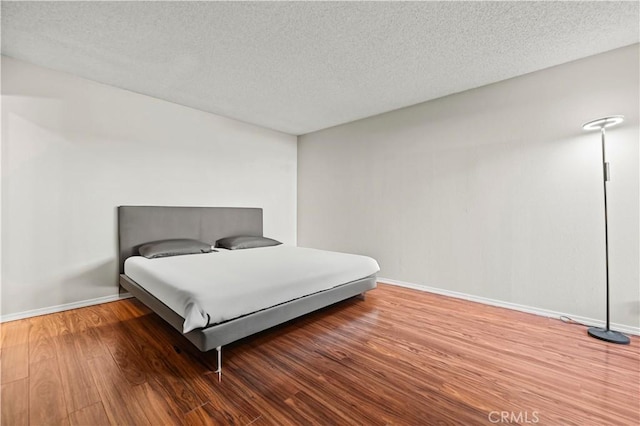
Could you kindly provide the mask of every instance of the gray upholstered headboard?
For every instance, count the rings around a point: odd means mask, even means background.
[[[124,273],[124,262],[128,257],[138,254],[138,247],[148,242],[176,238],[190,238],[213,244],[219,239],[224,237],[241,235],[254,236],[263,236],[263,216],[261,208],[200,207],[131,206],[119,206],[118,211],[119,264],[120,273]]]

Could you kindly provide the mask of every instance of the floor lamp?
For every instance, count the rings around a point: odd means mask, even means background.
[[[611,116],[598,119],[588,122],[583,125],[583,130],[599,130],[601,134],[602,157],[603,167],[604,200],[605,234],[606,273],[606,328],[592,327],[588,329],[588,334],[592,337],[609,342],[620,344],[629,344],[630,340],[627,336],[619,332],[610,329],[610,311],[609,288],[609,272],[608,227],[607,204],[607,183],[610,179],[609,164],[606,160],[605,153],[605,128],[611,127],[623,122],[624,117],[620,115],[615,116]]]

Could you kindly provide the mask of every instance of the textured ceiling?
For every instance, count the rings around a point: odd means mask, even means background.
[[[302,134],[473,88],[634,43],[639,41],[639,2],[229,2],[2,2],[2,54],[143,94],[293,134]]]

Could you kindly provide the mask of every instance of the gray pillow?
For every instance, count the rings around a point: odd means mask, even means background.
[[[143,256],[150,259],[155,258],[201,253],[208,253],[212,251],[211,245],[197,240],[189,239],[171,239],[169,240],[165,240],[157,241],[145,244],[139,247],[138,252]]]
[[[217,240],[215,246],[231,250],[274,246],[282,244],[281,242],[269,238],[253,236],[238,236],[234,237],[228,237]]]

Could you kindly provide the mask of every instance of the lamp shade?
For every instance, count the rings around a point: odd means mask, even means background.
[[[610,116],[601,118],[587,122],[582,126],[584,130],[599,130],[616,125],[624,121],[624,116],[620,115]]]

